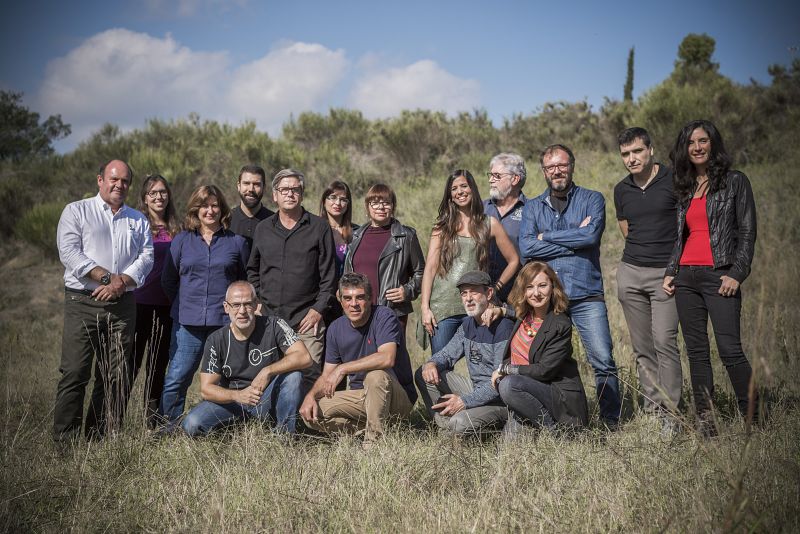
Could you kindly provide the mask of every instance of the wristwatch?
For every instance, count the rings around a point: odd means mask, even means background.
[[[111,281],[111,274],[110,272],[106,272],[100,279],[100,284],[103,285],[109,285]]]

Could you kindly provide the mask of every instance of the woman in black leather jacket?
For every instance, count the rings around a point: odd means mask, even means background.
[[[344,272],[358,272],[367,276],[373,287],[373,304],[388,306],[394,311],[404,328],[406,328],[408,316],[413,310],[411,302],[419,296],[425,264],[423,253],[414,228],[402,225],[394,216],[397,202],[395,192],[386,184],[376,184],[369,189],[365,198],[366,209],[370,222],[355,230],[345,259]]]
[[[754,252],[756,236],[756,211],[750,182],[743,173],[731,169],[731,160],[725,150],[721,135],[713,124],[705,119],[687,123],[678,136],[671,157],[674,168],[674,184],[679,206],[677,240],[665,274],[664,289],[669,295],[674,292],[681,326],[688,353],[693,394],[700,430],[707,436],[716,432],[710,412],[714,389],[707,324],[711,320],[720,357],[729,375],[741,412],[746,415],[751,402],[749,391],[752,369],[742,349],[740,323],[742,297],[740,285],[749,274]]]

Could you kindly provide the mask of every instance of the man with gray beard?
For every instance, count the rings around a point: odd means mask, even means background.
[[[491,374],[502,362],[507,344],[513,333],[514,324],[510,319],[499,317],[487,323],[483,316],[493,296],[492,282],[488,274],[480,271],[469,271],[460,278],[457,284],[465,311],[467,315],[449,343],[418,370],[415,375],[415,381],[430,415],[438,426],[447,432],[457,435],[480,432],[487,427],[498,427],[506,422],[508,413],[497,392],[491,385]],[[467,358],[468,378],[454,372],[455,365],[463,357]]]
[[[502,153],[493,157],[490,162],[490,170],[487,174],[490,186],[490,198],[483,201],[484,213],[499,220],[519,254],[519,248],[518,239],[523,209],[527,199],[522,192],[526,179],[526,170],[524,160],[520,155],[513,153]],[[504,257],[492,241],[489,252],[489,275],[495,284],[507,265]],[[514,282],[515,277],[499,290],[497,296],[499,300],[505,302]]]

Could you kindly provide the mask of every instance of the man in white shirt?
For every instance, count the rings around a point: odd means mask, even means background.
[[[86,435],[88,439],[104,437],[106,431],[118,428],[124,412],[129,385],[128,380],[136,313],[133,289],[142,284],[153,265],[153,248],[149,224],[146,216],[124,204],[133,176],[130,168],[124,161],[112,160],[101,166],[97,178],[99,192],[97,196],[68,204],[63,211],[57,228],[57,242],[61,261],[65,267],[65,306],[60,373],[54,415],[53,437],[56,442],[68,442],[78,438],[81,431],[85,388],[92,374],[92,363],[96,360],[94,385],[86,420]]]

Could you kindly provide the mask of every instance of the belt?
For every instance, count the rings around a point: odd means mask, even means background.
[[[93,290],[85,289],[76,289],[65,286],[65,292],[67,292],[79,294],[87,296],[91,296],[93,292]]]

